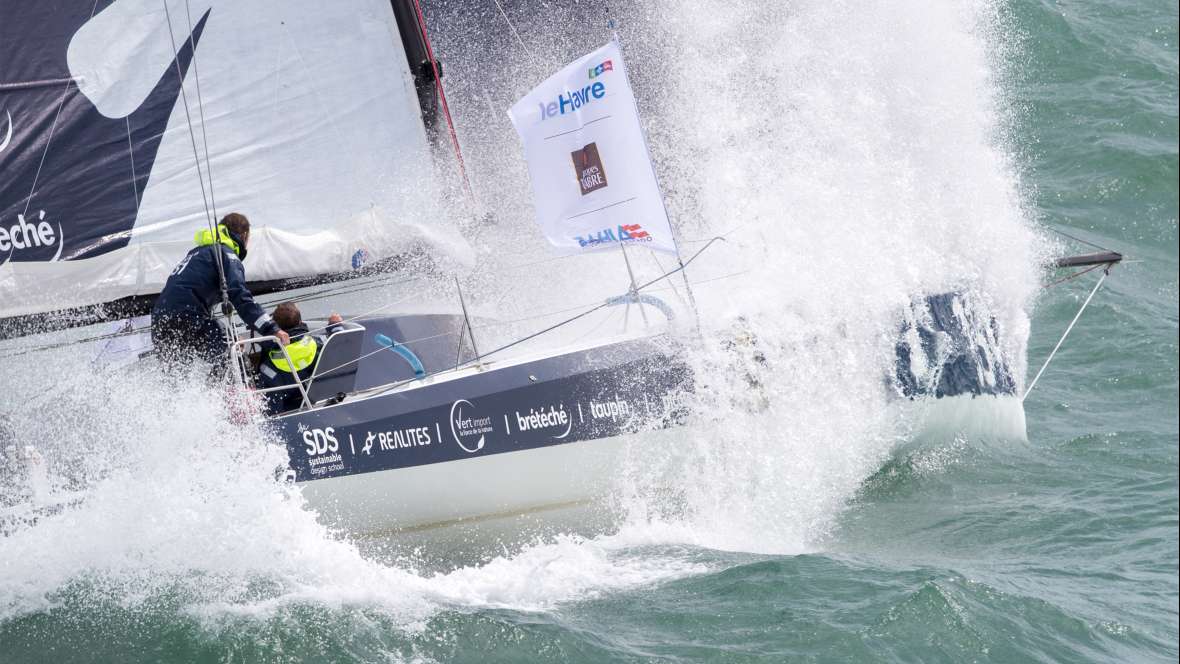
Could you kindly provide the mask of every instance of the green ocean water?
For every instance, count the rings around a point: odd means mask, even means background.
[[[423,534],[348,542],[300,540],[308,524],[284,510],[272,546],[308,549],[307,560],[331,569],[268,570],[264,561],[235,564],[252,534],[238,528],[208,554],[216,562],[188,561],[147,521],[143,547],[127,551],[59,527],[46,542],[26,532],[17,543],[0,543],[0,553],[93,560],[60,579],[12,578],[13,559],[0,559],[0,663],[164,661],[678,662],[883,661],[981,662],[1174,661],[1180,654],[1179,339],[1178,7],[1169,2],[1015,0],[1000,5],[1006,37],[997,65],[1010,115],[1007,137],[1030,216],[1037,224],[1125,254],[1026,403],[1028,442],[961,439],[898,448],[848,496],[822,535],[787,554],[694,544],[653,531],[605,534],[595,525],[538,529],[535,542],[467,531],[433,539]],[[1028,353],[1030,373],[1039,367],[1095,283],[1095,272],[1047,290],[1035,300]],[[428,15],[437,31],[458,7],[445,4]],[[225,517],[213,511],[176,517],[195,524]],[[1060,237],[1063,251],[1088,252],[1085,243]],[[482,8],[473,22],[497,20],[493,8]],[[251,498],[215,491],[209,502]],[[359,583],[336,582],[364,566]]]

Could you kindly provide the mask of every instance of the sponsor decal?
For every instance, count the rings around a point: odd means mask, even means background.
[[[56,231],[51,223],[46,220],[46,212],[41,209],[36,216],[30,215],[31,221],[23,214],[17,214],[17,223],[10,226],[0,225],[0,251],[8,254],[4,259],[0,259],[1,264],[16,253],[49,247],[56,247],[56,251],[50,261],[56,261],[60,258],[64,241],[61,223],[57,223]]]
[[[571,153],[576,176],[583,196],[607,186],[606,174],[596,143],[592,142],[582,148]]]
[[[633,414],[634,410],[625,400],[616,398],[615,400],[603,402],[590,401],[589,406],[591,415],[595,419],[602,419],[606,418],[615,421],[619,419],[627,419]]]
[[[608,59],[596,66],[589,69],[588,77],[592,79],[603,74],[605,71],[613,71],[613,65],[612,61]]]
[[[559,93],[555,101],[551,101],[547,103],[538,103],[542,122],[552,117],[576,111],[604,97],[606,88],[602,81],[598,81],[591,84],[588,84],[579,90],[568,91],[564,93]]]
[[[474,404],[468,400],[460,399],[453,403],[450,412],[450,427],[455,441],[465,452],[472,453],[478,452],[484,448],[486,443],[486,435],[494,430],[491,417],[479,417]]]
[[[179,47],[169,59],[137,59],[137,69],[150,68],[158,80],[134,106],[113,117],[102,113],[83,91],[83,83],[78,77],[64,87],[53,82],[72,72],[69,52],[76,35],[93,21],[102,24],[92,8],[76,3],[56,3],[51,11],[32,11],[33,6],[46,6],[33,0],[6,2],[1,6],[24,5],[30,9],[4,12],[0,25],[0,63],[8,65],[30,52],[27,40],[35,39],[35,58],[23,58],[20,75],[14,80],[6,76],[4,83],[17,82],[20,94],[0,95],[0,152],[4,182],[0,189],[0,264],[84,259],[119,249],[130,243],[144,191],[153,170],[160,145],[211,10],[195,18],[191,32],[176,34]],[[135,35],[136,26],[117,26],[110,35],[138,44],[147,34]],[[117,80],[86,81],[101,88]],[[68,137],[64,144],[49,144],[50,137]],[[101,54],[83,47],[82,59]],[[109,29],[100,25],[90,29],[104,32]],[[52,118],[51,136],[44,135]]]
[[[342,471],[344,467],[334,427],[329,427],[322,429],[309,427],[301,421],[296,430],[301,434],[308,458],[309,472],[314,476],[320,476]],[[352,440],[350,434],[350,445]]]
[[[304,429],[302,432],[302,439],[307,449],[306,452],[309,457],[314,457],[321,456],[328,453],[335,453],[339,451],[339,444],[335,435],[335,431],[333,427],[328,427],[324,429]],[[340,455],[335,455],[338,460]],[[312,462],[314,466],[315,461],[313,458]]]
[[[651,236],[644,230],[640,224],[626,224],[611,228],[606,228],[586,236],[575,236],[576,241],[583,247],[629,241],[648,242],[652,241]]]
[[[530,408],[527,414],[522,415],[520,411],[515,411],[518,429],[521,433],[532,430],[546,430],[555,429],[560,430],[561,434],[553,434],[553,439],[563,439],[571,433],[573,420],[565,409],[563,403],[556,406],[550,405],[546,411],[543,407],[540,411]]]
[[[332,455],[316,457],[309,460],[309,468],[312,475],[322,475],[343,470],[344,466],[341,455],[337,453],[330,454]]]
[[[611,367],[602,367],[558,377],[544,376],[546,382],[502,385],[500,392],[440,403],[427,396],[409,403],[388,396],[378,397],[370,405],[339,410],[336,427],[327,427],[328,422],[295,420],[284,426],[292,463],[302,481],[428,465],[608,437],[635,430],[642,422],[664,427],[678,424],[686,413],[679,387],[684,377],[682,366],[664,355],[650,355],[642,348],[642,356]],[[615,347],[627,352],[632,346],[624,341]],[[517,377],[523,379],[530,375],[522,371]]]
[[[395,451],[399,449],[431,445],[433,441],[428,427],[409,427],[390,431],[368,432],[362,452],[370,456],[374,441],[380,451]]]

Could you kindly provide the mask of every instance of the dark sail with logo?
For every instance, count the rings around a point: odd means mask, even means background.
[[[191,33],[186,32],[177,55],[139,106],[124,117],[105,117],[80,89],[68,66],[66,54],[71,36],[92,16],[85,2],[61,9],[37,0],[16,0],[15,13],[0,21],[0,60],[5,63],[0,84],[0,108],[6,125],[3,151],[0,155],[0,262],[46,262],[78,259],[105,253],[126,246],[169,116],[180,91],[181,80],[190,67],[192,47],[198,44],[208,13],[202,15]],[[38,51],[41,57],[29,58],[21,49]],[[8,2],[6,15],[14,9]]]
[[[247,3],[224,0],[76,0],[53,3],[36,0],[4,0],[0,24],[0,320],[92,305],[157,293],[174,264],[192,245],[194,232],[230,210],[247,214],[253,226],[247,272],[250,281],[272,282],[343,273],[413,250],[435,247],[445,228],[419,225],[418,220],[443,217],[432,213],[437,197],[429,180],[430,146],[418,99],[424,92],[420,61],[410,66],[421,45],[403,46],[403,35],[419,39],[417,24],[399,30],[398,16],[405,20],[404,2],[376,1]]]

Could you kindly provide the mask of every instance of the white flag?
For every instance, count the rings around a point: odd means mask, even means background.
[[[668,252],[677,251],[648,153],[619,46],[614,41],[574,62],[542,83],[508,110],[511,119],[522,139],[533,188],[538,222],[552,244],[567,251],[577,252],[618,246],[620,242]]]

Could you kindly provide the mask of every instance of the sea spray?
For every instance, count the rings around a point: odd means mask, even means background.
[[[846,501],[910,431],[889,407],[895,348],[902,313],[916,296],[966,290],[987,303],[1003,337],[1005,359],[1023,375],[1027,321],[1043,250],[1026,214],[1003,138],[1004,111],[990,62],[996,14],[989,4],[909,5],[809,2],[780,5],[729,2],[706,7],[657,2],[660,24],[631,25],[628,53],[658,70],[645,78],[653,151],[689,253],[703,244],[696,238],[725,237],[689,269],[705,324],[705,344],[686,353],[699,376],[693,422],[667,450],[646,446],[632,460],[630,513],[650,519],[654,500],[673,510],[697,543],[718,548],[774,552],[800,551],[824,541]],[[645,475],[678,489],[642,491]]]
[[[178,382],[148,373],[75,377],[17,428],[24,440],[40,442],[49,466],[83,494],[82,500],[0,541],[0,555],[6,562],[0,573],[0,614],[7,618],[64,601],[63,594],[83,592],[89,602],[110,603],[127,608],[180,596],[182,605],[193,607],[206,603],[255,603],[307,596],[309,588],[345,587],[368,574],[383,573],[409,578],[407,573],[371,566],[349,545],[334,538],[304,507],[298,491],[278,483],[275,471],[286,466],[286,452],[258,424],[231,425],[224,394],[196,380]]]
[[[299,489],[278,480],[288,455],[261,422],[233,423],[225,392],[209,388],[197,373],[180,382],[145,370],[150,364],[126,373],[77,373],[15,422],[21,440],[39,441],[51,470],[82,498],[0,540],[0,624],[19,624],[28,615],[50,614],[66,624],[88,623],[91,614],[118,625],[180,621],[212,639],[226,630],[255,629],[242,623],[286,622],[310,606],[339,612],[366,611],[387,626],[411,633],[439,612],[496,606],[538,611],[607,590],[700,572],[705,567],[677,556],[636,554],[626,535],[589,540],[576,534],[525,543],[476,565],[443,572],[420,568],[412,557],[367,555],[346,536],[317,521],[317,514],[306,508]]]
[[[703,340],[684,334],[685,356],[697,370],[697,390],[684,397],[690,426],[635,437],[615,500],[623,519],[612,536],[574,533],[494,551],[483,562],[440,573],[418,568],[412,556],[379,561],[317,521],[294,490],[274,481],[285,454],[261,427],[226,425],[223,399],[195,382],[177,389],[151,377],[77,378],[20,420],[22,435],[58,439],[57,463],[75,465],[88,494],[82,503],[0,543],[4,561],[16,561],[0,572],[0,620],[51,609],[72,592],[133,611],[168,605],[208,626],[229,617],[297,616],[302,605],[344,613],[350,606],[373,609],[401,629],[417,629],[440,612],[486,607],[548,610],[589,596],[702,572],[702,565],[676,547],[685,542],[714,549],[797,553],[822,547],[840,512],[907,430],[886,408],[899,313],[917,295],[961,288],[986,293],[1019,361],[1027,333],[1026,310],[1036,284],[1037,249],[1003,143],[990,53],[989,4],[966,3],[941,6],[802,2],[783,7],[751,2],[700,4],[653,0],[619,14],[624,50],[632,66],[651,146],[686,257],[722,235],[687,271],[700,306]],[[536,54],[526,59],[509,40],[492,45],[468,41],[458,22],[435,34],[448,60],[448,83],[477,190],[496,221],[468,229],[481,261],[465,282],[478,308],[501,324],[479,323],[482,344],[511,339],[627,289],[626,269],[618,252],[555,260],[534,227],[518,144],[501,110],[538,79],[610,37],[597,13],[568,23],[538,14]],[[551,345],[616,332],[627,311],[616,307],[602,320],[537,341]],[[39,388],[69,373],[62,359],[19,367]],[[640,281],[673,268],[665,258],[636,256]],[[683,305],[683,283],[666,280],[652,290]]]

